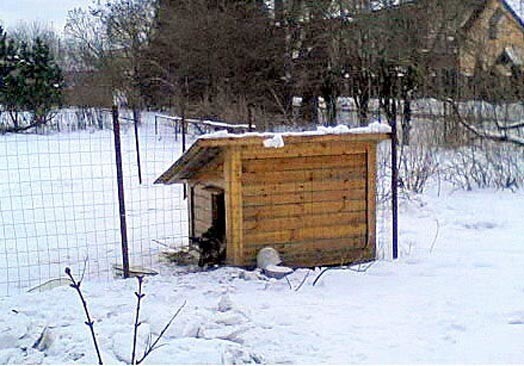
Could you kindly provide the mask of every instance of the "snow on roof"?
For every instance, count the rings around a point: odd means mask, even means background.
[[[333,127],[326,127],[320,126],[316,130],[296,132],[274,133],[266,132],[262,133],[254,132],[243,133],[243,134],[230,133],[226,130],[222,130],[208,134],[200,136],[199,139],[239,138],[256,137],[261,137],[269,139],[278,138],[277,136],[283,137],[292,136],[315,136],[341,134],[378,134],[391,133],[391,127],[386,124],[378,122],[373,122],[366,127],[350,128],[345,125],[340,125]]]
[[[263,148],[283,148],[286,143],[301,143],[309,137],[313,142],[332,141],[336,139],[332,136],[338,135],[340,140],[351,141],[373,141],[377,142],[387,139],[391,129],[388,125],[375,122],[366,127],[350,128],[344,125],[333,127],[320,127],[314,131],[279,133],[260,133],[252,132],[240,134],[230,133],[224,130],[202,136],[196,140],[186,152],[166,171],[156,180],[154,184],[166,184],[179,183],[190,178],[205,165],[213,160],[220,153],[221,149],[234,145],[241,146],[259,146]]]

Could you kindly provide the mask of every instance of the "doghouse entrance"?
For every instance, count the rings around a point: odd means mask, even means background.
[[[226,239],[225,197],[224,190],[217,187],[211,186],[195,185],[191,191],[191,204],[190,204],[192,220],[191,221],[191,239],[193,243],[198,245],[200,253],[199,265],[213,264],[221,264],[225,261]]]
[[[219,189],[214,192],[211,195],[212,225],[216,231],[217,239],[223,243],[225,240],[226,229],[225,212],[225,203],[224,192]]]

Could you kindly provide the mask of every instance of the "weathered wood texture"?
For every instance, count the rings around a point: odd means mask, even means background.
[[[205,186],[202,184],[196,184],[192,189],[192,197],[191,204],[193,205],[191,211],[193,215],[192,220],[192,228],[193,236],[200,236],[209,229],[212,225],[212,205],[211,194],[205,190]]]
[[[263,146],[264,136],[200,139],[167,171],[156,182],[167,184],[187,181],[192,188],[190,192],[190,232],[196,236],[202,235],[213,223],[213,201],[209,186],[222,189],[224,193],[227,254],[226,263],[233,265],[252,265],[256,263],[256,255],[261,248],[271,246],[280,251],[285,263],[292,266],[338,265],[353,262],[373,259],[375,254],[375,215],[376,143],[389,137],[384,134],[344,134],[338,135],[298,136],[285,136],[283,148],[267,148]]]
[[[374,258],[374,236],[368,235],[368,228],[375,220],[368,215],[368,206],[374,197],[374,185],[370,186],[367,180],[370,166],[375,160],[368,157],[368,153],[374,153],[374,144],[362,142],[344,143],[334,141],[327,143],[305,144],[290,144],[280,149],[262,149],[258,147],[247,147],[242,150],[242,193],[243,239],[242,264],[247,265],[255,264],[257,251],[269,245],[279,251],[287,265],[304,266],[339,264]]]
[[[240,146],[232,146],[225,150],[224,163],[225,193],[226,229],[226,238],[227,246],[226,248],[227,262],[234,265],[239,265],[243,263],[243,237],[242,222],[243,218],[242,201],[242,164]]]

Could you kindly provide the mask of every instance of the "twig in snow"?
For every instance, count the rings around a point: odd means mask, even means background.
[[[172,249],[169,245],[165,243],[155,239],[153,239],[151,240],[157,244],[169,249]]]
[[[438,219],[435,220],[437,225],[436,230],[435,236],[431,245],[430,249],[430,253],[432,253],[432,252],[437,241],[437,240],[439,233],[440,225]]]
[[[361,267],[363,263],[359,263],[357,269],[351,268],[350,266],[334,267],[327,267],[322,270],[317,276],[313,282],[312,286],[315,286],[323,275],[327,272],[331,270],[346,270],[359,273],[363,273],[368,271],[376,262],[377,261],[372,261],[365,267]]]
[[[83,281],[86,271],[88,261],[88,257],[87,255],[84,259],[84,263],[82,271],[81,277],[79,281],[80,284]]]
[[[159,334],[153,343],[150,343],[144,352],[143,356],[136,363],[137,365],[144,361],[145,358],[153,351],[159,347],[157,345],[174,320],[179,314],[185,306],[187,302],[188,301],[184,301],[184,302],[174,315],[173,315],[169,321]]]
[[[103,363],[97,341],[96,335],[94,331],[94,322],[91,318],[88,309],[86,301],[83,295],[80,287],[81,285],[81,281],[76,282],[73,276],[69,267],[66,267],[65,270],[66,275],[68,276],[71,282],[70,286],[76,290],[79,296],[83,306],[86,316],[87,320],[85,323],[90,329],[95,349],[97,354],[98,360],[98,365],[103,365]]]
[[[143,276],[137,276],[138,286],[138,291],[134,293],[137,298],[136,314],[134,326],[133,342],[132,349],[131,365],[135,365],[136,355],[136,346],[138,333],[138,329],[141,324],[139,320],[141,303],[142,298],[146,296],[142,292]]]
[[[293,287],[287,275],[285,276],[284,276],[290,288],[290,290],[293,290]]]
[[[308,270],[306,274],[303,279],[299,285],[295,290],[297,293],[300,289],[305,283],[311,272],[311,270]]]

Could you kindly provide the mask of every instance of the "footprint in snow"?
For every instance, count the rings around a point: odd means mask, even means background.
[[[480,221],[482,222],[464,223],[460,223],[458,224],[465,228],[471,230],[490,230],[495,228],[498,226],[494,223],[490,222],[484,222]]]
[[[524,325],[524,311],[520,312],[516,312],[512,314],[511,313],[508,320],[508,324],[513,325]]]

